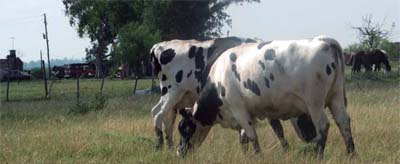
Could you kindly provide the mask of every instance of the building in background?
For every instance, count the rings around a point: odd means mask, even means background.
[[[16,56],[16,50],[10,50],[9,53],[9,55],[7,55],[6,59],[0,59],[0,80],[3,81],[7,80],[8,78],[9,76],[11,80],[30,79],[30,75],[24,72],[23,71],[23,63],[21,59]]]

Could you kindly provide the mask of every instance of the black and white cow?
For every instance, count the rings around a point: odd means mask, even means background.
[[[163,145],[162,125],[164,125],[164,131],[166,136],[167,144],[171,149],[173,146],[172,137],[173,127],[176,117],[177,109],[182,109],[186,107],[192,107],[195,102],[202,87],[202,83],[206,81],[202,76],[203,72],[207,72],[211,65],[223,51],[247,42],[255,42],[254,40],[248,39],[242,39],[235,37],[229,37],[227,38],[221,38],[204,41],[190,40],[179,40],[165,41],[154,45],[150,51],[151,55],[153,68],[160,81],[161,93],[161,97],[158,103],[153,107],[151,112],[154,123],[156,135],[156,147],[158,148]]]
[[[207,81],[191,112],[181,112],[183,118],[180,122],[178,127],[181,137],[177,151],[178,155],[185,155],[187,150],[195,148],[201,145],[213,125],[219,123],[222,127],[236,129],[243,129],[246,134],[252,142],[255,152],[259,152],[260,148],[254,125],[256,119],[289,119],[299,117],[309,116],[316,127],[306,125],[305,128],[314,128],[317,134],[313,141],[317,142],[316,151],[318,157],[322,157],[324,151],[329,125],[329,121],[327,117],[325,107],[328,107],[344,138],[347,149],[347,153],[352,154],[355,150],[350,125],[350,119],[346,111],[346,100],[344,82],[344,65],[342,49],[337,41],[328,37],[320,36],[307,40],[277,41],[258,43],[249,43],[229,49],[220,56],[211,67]]]

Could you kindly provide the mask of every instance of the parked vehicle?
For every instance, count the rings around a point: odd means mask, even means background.
[[[25,72],[17,70],[1,70],[0,73],[0,80],[3,81],[7,81],[9,77],[10,80],[29,80],[31,79],[31,75]]]

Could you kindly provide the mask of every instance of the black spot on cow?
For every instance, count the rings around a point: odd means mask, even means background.
[[[160,63],[164,65],[169,63],[171,60],[172,62],[172,60],[176,54],[175,55],[175,50],[171,49],[166,49],[168,50],[163,51],[160,56]]]
[[[223,104],[222,100],[218,97],[218,92],[215,84],[213,83],[207,83],[204,88],[197,101],[197,109],[195,113],[194,114],[194,118],[200,122],[203,126],[209,126],[213,125],[220,111],[220,106],[224,105]]]
[[[202,75],[205,65],[205,61],[203,53],[203,48],[201,47],[199,47],[196,53],[195,58],[195,67],[196,69],[194,73],[195,77],[198,81],[199,82],[201,82]]]
[[[258,96],[260,96],[260,90],[258,86],[255,81],[253,81],[249,79],[247,79],[245,86],[245,88],[249,89],[251,91]]]
[[[189,50],[189,51],[188,55],[190,59],[194,57],[196,54],[196,47],[195,46],[191,46]]]
[[[201,87],[197,86],[196,91],[198,93],[200,93],[200,88]]]
[[[276,58],[275,51],[276,50],[270,49],[269,49],[265,52],[264,56],[265,60],[274,60],[275,56]]]
[[[274,80],[274,76],[271,72],[270,74],[270,78],[272,82]]]
[[[235,53],[231,53],[230,56],[230,60],[233,62],[235,62],[237,58]]]
[[[248,89],[247,82],[245,81],[243,81],[243,86],[247,89]]]
[[[303,138],[306,142],[310,142],[312,139],[316,137],[316,130],[314,125],[311,119],[311,117],[305,114],[302,115],[297,118],[297,123],[300,130],[301,134]]]
[[[260,49],[266,45],[271,43],[273,41],[266,41],[268,42],[263,42],[257,45],[257,48]]]
[[[222,97],[223,96],[224,98],[225,94],[225,88],[219,81],[218,84],[218,89],[220,92]]]
[[[334,63],[332,61],[331,66],[333,69],[336,69],[336,67]]]
[[[330,75],[331,73],[332,72],[330,67],[329,64],[326,66],[326,71],[327,75]]]
[[[237,79],[240,81],[241,81],[240,75],[237,71],[237,68],[235,64],[232,64],[232,71]]]
[[[202,87],[204,86],[207,80],[207,75],[208,75],[211,68],[214,63],[222,53],[226,51],[228,49],[239,45],[243,43],[243,40],[239,38],[235,37],[229,37],[225,38],[219,38],[214,40],[214,42],[210,48],[208,48],[207,53],[207,59],[204,68],[201,72],[202,72],[202,77],[200,82]]]
[[[259,61],[258,62],[260,66],[261,66],[264,71],[265,69],[265,65],[261,60]]]
[[[161,91],[162,96],[164,96],[168,91],[167,87],[163,87]]]
[[[176,82],[179,83],[182,81],[183,71],[184,70],[179,70],[181,71],[178,71],[175,77],[176,78]]]
[[[189,78],[191,76],[192,72],[192,70],[187,74],[187,78]]]
[[[162,80],[161,78],[162,81],[166,81],[167,79],[166,75],[164,73],[162,76]]]
[[[250,121],[247,123],[251,126],[252,126],[252,122]]]
[[[270,82],[268,78],[264,77],[265,84],[267,88],[270,88]]]
[[[171,85],[168,85],[168,88],[171,88]]]
[[[222,86],[221,89],[221,96],[223,96],[224,98],[225,94],[226,91],[224,86]]]

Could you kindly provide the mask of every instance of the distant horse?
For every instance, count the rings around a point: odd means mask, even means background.
[[[385,52],[380,50],[374,49],[376,50],[368,51],[369,52],[364,51],[360,51],[353,54],[351,54],[350,59],[345,63],[347,64],[351,64],[352,66],[352,74],[357,73],[361,71],[361,66],[363,65],[366,71],[367,72],[372,71],[374,66],[374,71],[380,71],[381,65],[382,62],[385,66],[385,70],[389,72],[391,71],[391,67],[389,62],[388,57]]]

